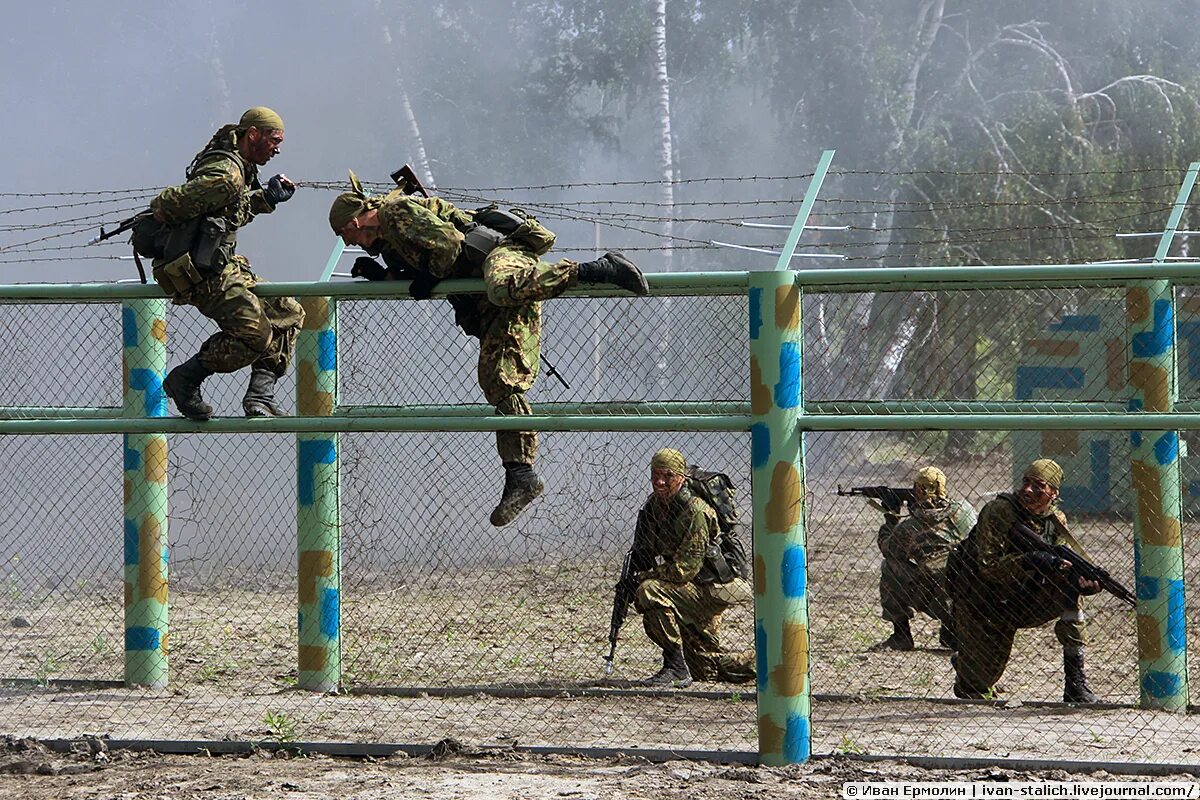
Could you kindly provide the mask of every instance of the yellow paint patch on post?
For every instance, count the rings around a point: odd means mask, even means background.
[[[298,299],[305,313],[305,318],[302,326],[302,330],[320,330],[328,327],[329,315],[329,304],[327,299],[322,297],[304,297]]]
[[[311,362],[303,361],[298,365],[297,372],[298,379],[297,402],[298,413],[302,416],[331,416],[333,409],[333,396],[331,392],[321,391],[318,387],[318,375],[315,367]]]
[[[151,336],[156,340],[165,344],[167,340],[167,326],[165,320],[157,318],[153,320],[151,327]]]
[[[1170,407],[1168,375],[1165,369],[1145,362],[1134,362],[1129,365],[1130,373],[1129,383],[1143,394],[1143,412],[1170,412]]]
[[[333,572],[333,553],[327,550],[316,551],[302,551],[299,556],[299,580],[298,595],[300,604],[312,604],[316,602],[317,594],[317,577],[330,577]]]
[[[1177,547],[1181,544],[1181,533],[1179,520],[1164,516],[1161,500],[1162,492],[1160,471],[1157,467],[1135,460],[1131,464],[1132,487],[1137,497],[1137,513],[1143,541],[1150,545]]]
[[[781,696],[793,697],[802,694],[807,683],[808,661],[808,642],[806,626],[798,623],[785,623],[783,627],[780,663],[770,672],[774,691]]]
[[[139,544],[138,582],[140,599],[153,599],[161,603],[167,603],[168,589],[167,582],[163,570],[163,554],[162,529],[157,518],[152,514],[147,514],[143,516],[139,536]]]
[[[756,357],[751,354],[750,363],[750,372],[751,410],[754,415],[766,415],[772,407],[772,395],[770,390],[763,380],[761,368]]]
[[[1147,287],[1127,287],[1126,299],[1128,323],[1135,324],[1149,319],[1151,306]]]
[[[325,669],[327,660],[327,648],[323,646],[305,645],[299,645],[298,667],[300,671],[322,671]]]
[[[134,601],[133,590],[133,585],[127,580],[123,582],[124,588],[124,607],[127,609],[133,605]]]
[[[781,461],[776,464],[772,474],[770,489],[770,496],[766,505],[766,517],[767,531],[771,533],[785,533],[791,530],[799,521],[804,502],[803,489],[799,474],[792,463]]]
[[[800,294],[799,287],[794,284],[776,287],[775,304],[775,316],[776,326],[781,330],[789,331],[798,328],[800,320]]]
[[[1152,616],[1139,614],[1136,618],[1136,624],[1139,653],[1139,658],[1152,661],[1159,659],[1162,655],[1162,649],[1163,639],[1158,621]]]
[[[760,754],[766,754],[781,755],[785,734],[785,729],[777,724],[769,715],[759,716],[758,726],[759,730],[759,748]]]
[[[144,474],[147,481],[152,483],[165,484],[167,480],[168,459],[167,454],[167,441],[165,436],[155,436],[147,441],[144,448]]]

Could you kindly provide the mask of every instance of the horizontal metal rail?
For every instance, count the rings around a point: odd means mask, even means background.
[[[1148,279],[1145,264],[1049,264],[1045,265],[942,267],[915,266],[796,270],[793,275],[805,291],[889,291],[983,289],[1019,290],[1035,286],[1118,286]],[[157,284],[13,284],[0,286],[0,303],[7,302],[116,302],[121,300],[159,298],[165,296]],[[353,282],[287,282],[259,284],[254,290],[262,296],[318,296],[351,299],[408,298],[409,281],[357,281]],[[744,295],[750,282],[747,270],[685,273],[654,273],[646,275],[653,296]],[[1153,278],[1200,283],[1200,260],[1154,264]],[[482,279],[450,279],[436,284],[434,298],[457,293],[480,293],[485,291]],[[568,296],[593,297],[631,297],[626,291],[589,285],[569,290]]]
[[[673,414],[615,415],[610,414],[497,416],[430,416],[290,417],[264,418],[219,417],[203,423],[180,418],[41,419],[0,419],[0,435],[193,433],[353,433],[382,432],[481,432],[514,430],[596,432],[664,432],[668,431],[733,432],[750,430],[751,417],[741,414],[685,415]],[[800,416],[797,427],[803,431],[996,430],[1200,430],[1200,413],[1116,413],[1100,414],[992,413],[974,414],[952,413],[948,414],[817,414]]]

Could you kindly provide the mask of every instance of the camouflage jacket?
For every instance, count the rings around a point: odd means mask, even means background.
[[[980,575],[984,580],[997,583],[1018,583],[1031,574],[1030,569],[1023,562],[1024,551],[1014,545],[1011,534],[1014,523],[1020,521],[1040,534],[1048,543],[1065,545],[1086,558],[1086,553],[1068,530],[1066,516],[1054,505],[1046,514],[1038,516],[1032,515],[1022,507],[1014,495],[1002,493],[983,507],[973,534],[975,559]]]
[[[247,225],[257,214],[272,212],[275,208],[265,196],[259,182],[257,165],[245,162],[238,154],[235,130],[221,129],[195,159],[187,172],[187,180],[184,184],[167,188],[151,201],[150,207],[160,221],[170,225],[186,222],[200,216],[221,215],[230,225],[230,231]]]
[[[696,496],[684,485],[675,496],[664,502],[651,495],[640,512],[638,529],[635,535],[634,550],[648,561],[652,560],[657,565],[640,575],[642,579],[656,579],[674,583],[686,583],[695,580],[704,565],[705,548],[715,540],[719,532],[716,514],[712,507]]]
[[[408,195],[397,189],[384,197],[378,209],[384,248],[405,263],[409,268],[439,279],[469,276],[469,269],[458,259],[464,238],[460,229],[469,226],[474,218],[445,200]]]
[[[953,546],[966,537],[976,522],[976,515],[972,506],[964,500],[951,501],[943,500],[941,505],[928,508],[913,507],[910,516],[890,527],[886,525],[880,529],[878,540],[879,548],[885,557],[920,564],[935,560],[939,560],[948,555]]]

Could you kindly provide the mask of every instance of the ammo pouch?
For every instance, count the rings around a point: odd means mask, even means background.
[[[498,232],[506,239],[526,247],[536,256],[541,256],[552,248],[556,239],[555,234],[541,224],[531,215],[519,208],[502,210],[494,204],[474,211],[474,218],[477,223]]]
[[[723,553],[719,540],[711,542],[706,548],[704,554],[704,563],[701,572],[697,577],[697,581],[701,583],[728,583],[740,576],[730,566]],[[709,572],[713,580],[705,580],[706,577],[710,577]]]
[[[185,252],[173,260],[154,264],[152,275],[155,281],[167,293],[174,298],[185,297],[197,286],[203,282],[204,278],[193,264],[190,253]]]
[[[468,335],[477,338],[481,338],[483,330],[483,320],[479,310],[479,295],[451,294],[446,297],[453,309],[456,325]]]
[[[236,231],[230,231],[228,223],[224,217],[214,216],[202,216],[177,225],[165,225],[148,216],[134,225],[132,240],[134,249],[139,255],[167,263],[174,263],[181,255],[190,254],[192,266],[199,271],[211,274],[219,273],[232,256],[236,240]]]
[[[487,255],[506,238],[498,231],[482,224],[477,224],[465,231],[460,259],[468,265],[472,273],[482,275],[482,266]]]

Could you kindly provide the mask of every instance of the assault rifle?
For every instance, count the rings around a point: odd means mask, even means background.
[[[96,244],[131,230],[141,221],[151,216],[153,212],[148,208],[120,222],[117,227],[107,232],[101,224],[100,233],[89,241],[88,245]],[[147,278],[140,258],[135,249],[134,258],[141,282],[146,285]]]
[[[1136,608],[1136,596],[1126,587],[1114,578],[1104,569],[1093,564],[1081,555],[1064,545],[1049,543],[1032,529],[1018,521],[1013,525],[1012,532],[1017,546],[1024,551],[1039,551],[1049,553],[1069,563],[1069,575],[1100,584],[1101,588],[1126,603],[1132,608]]]
[[[627,617],[630,603],[632,603],[639,582],[635,576],[639,573],[652,567],[654,563],[643,553],[631,548],[624,558],[620,577],[614,588],[614,595],[609,634],[610,650],[605,659],[605,675],[611,676],[619,632]],[[638,541],[635,533],[635,547]]]
[[[409,164],[405,164],[390,174],[391,180],[403,191],[407,194],[418,194],[427,198],[431,196]],[[555,378],[567,389],[571,388],[564,378],[545,355],[541,352],[540,357],[548,373]]]
[[[915,502],[915,491],[911,488],[897,488],[885,486],[875,486],[855,487],[845,490],[839,485],[836,494],[840,496],[861,496],[876,500],[886,513],[898,514],[902,506],[907,504],[910,508]]]

